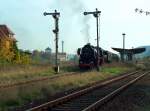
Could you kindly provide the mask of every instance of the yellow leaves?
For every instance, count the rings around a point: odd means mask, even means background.
[[[9,49],[10,49],[10,41],[6,40],[5,43],[6,48]]]
[[[30,55],[25,54],[21,56],[21,62],[24,64],[28,64],[32,61],[31,60],[29,56]]]
[[[2,47],[0,50],[0,59],[5,60],[9,62],[11,62],[11,61],[13,58],[15,54],[13,51],[9,51],[11,50],[5,47]]]
[[[16,42],[11,41],[7,40],[1,40],[0,43],[0,63],[10,63],[25,64],[29,64],[31,60],[29,55],[25,53],[18,50]]]
[[[21,55],[19,51],[14,48],[13,45],[16,43],[11,43],[11,41],[1,41],[0,46],[0,63],[8,63],[6,62],[11,63],[25,63],[25,64],[29,63],[30,60],[29,59],[28,55],[23,54]]]

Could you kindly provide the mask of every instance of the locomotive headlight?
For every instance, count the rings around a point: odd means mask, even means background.
[[[82,64],[84,62],[81,61],[78,63]]]
[[[90,64],[93,64],[95,62],[91,61]]]

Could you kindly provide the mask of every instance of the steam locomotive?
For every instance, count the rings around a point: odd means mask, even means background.
[[[102,48],[99,47],[98,49],[99,53],[98,55],[97,51],[97,47],[93,46],[89,43],[85,45],[83,46],[85,47],[79,48],[78,47],[77,53],[79,57],[79,67],[82,68],[93,68],[97,66],[98,65],[100,66],[105,63],[109,63],[112,62],[113,59],[117,61],[119,59],[118,55],[102,49]]]

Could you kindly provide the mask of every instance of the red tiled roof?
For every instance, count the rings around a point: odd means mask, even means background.
[[[0,25],[0,38],[5,38],[6,40],[9,36],[9,34],[14,35],[14,33],[5,25]],[[9,38],[14,41],[15,41],[17,40],[13,37]]]
[[[0,25],[0,30],[1,30],[6,34],[10,34],[14,35],[14,33],[5,25]]]
[[[7,38],[7,36],[0,28],[0,38]]]

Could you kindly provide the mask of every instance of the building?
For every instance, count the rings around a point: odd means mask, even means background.
[[[13,57],[14,55],[13,49],[13,45],[17,42],[15,38],[14,37],[15,34],[5,25],[0,25],[0,56],[2,59],[2,56],[6,58],[7,59],[9,59]]]
[[[58,53],[58,62],[67,61],[67,54],[65,53]],[[55,56],[56,58],[55,53],[52,53],[51,56],[51,61],[54,61],[51,63],[55,63]]]
[[[16,43],[16,39],[14,37],[15,34],[5,25],[0,25],[0,47],[4,47],[8,49],[10,49],[12,46],[15,41]]]
[[[133,61],[134,59],[134,55],[137,54],[144,52],[146,49],[144,48],[139,48],[129,49],[115,48],[111,48],[114,50],[120,53],[121,61],[124,61],[122,62],[127,61]]]
[[[67,59],[67,54],[65,53],[58,53],[58,59],[61,61],[66,61]]]
[[[51,54],[52,53],[52,49],[48,47],[45,49],[45,53]]]

